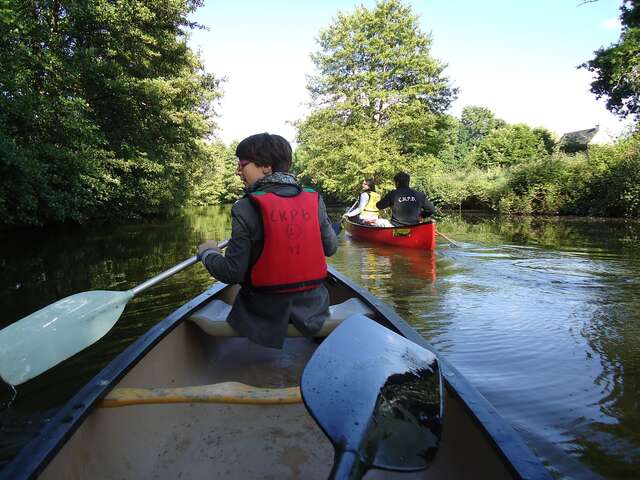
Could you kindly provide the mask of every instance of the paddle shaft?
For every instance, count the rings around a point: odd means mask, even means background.
[[[337,236],[338,235],[340,234],[342,230],[342,225],[345,215],[344,213],[339,219],[331,224],[332,227]],[[358,203],[358,201],[357,201],[345,212],[347,213],[354,209]]]
[[[350,451],[342,451],[336,453],[336,456],[333,467],[328,478],[338,480],[358,480],[362,478],[366,472],[364,466],[358,457],[357,453]]]
[[[19,385],[39,375],[91,345],[104,336],[115,324],[120,317],[128,302],[133,296],[199,261],[195,256],[129,290],[123,291],[109,291],[99,290],[78,293],[57,301],[0,330],[0,379],[11,386]],[[223,240],[217,247],[224,248],[228,242]]]
[[[436,231],[437,235],[439,235],[445,239],[453,245],[453,246],[457,247],[461,246],[445,235],[438,231]]]
[[[184,269],[198,262],[198,256],[194,256],[186,260],[165,271],[150,279],[131,289],[131,292],[135,295],[157,284]],[[224,240],[218,244],[218,248],[223,249],[227,246],[229,240]]]

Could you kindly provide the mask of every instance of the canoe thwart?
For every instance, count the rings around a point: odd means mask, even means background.
[[[194,322],[205,332],[212,336],[223,337],[228,337],[241,336],[227,323],[226,319],[231,309],[231,305],[221,300],[213,300],[201,309],[192,314],[188,319]],[[354,297],[342,303],[330,306],[330,318],[326,321],[321,329],[316,335],[318,337],[326,337],[345,319],[354,314],[362,314],[371,317],[374,315],[373,311],[359,299]],[[287,337],[300,337],[304,335],[291,324],[288,324]]]
[[[172,403],[219,403],[261,405],[292,404],[302,402],[300,391],[299,387],[275,388],[261,388],[237,382],[223,382],[216,384],[186,387],[168,388],[117,388],[113,390],[99,403],[98,407],[119,407],[132,405]]]

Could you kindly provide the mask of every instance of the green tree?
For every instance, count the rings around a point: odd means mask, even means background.
[[[492,166],[509,166],[546,157],[548,155],[543,138],[527,125],[521,124],[514,124],[495,130],[485,137],[475,148],[472,154],[473,163],[478,166],[484,168]]]
[[[236,172],[237,168],[237,161],[235,154],[236,142],[227,148],[222,142],[215,142],[207,146],[207,153],[200,158],[200,162],[193,174],[190,189],[189,204],[201,206],[225,203],[232,203],[243,195],[243,184]]]
[[[238,142],[236,141],[230,144],[226,149],[224,156],[222,178],[222,189],[218,198],[218,203],[232,203],[239,199],[244,193],[244,186],[240,178],[237,174],[237,167],[238,165],[235,153]]]
[[[460,121],[460,127],[458,135],[459,142],[463,145],[468,146],[469,150],[493,131],[498,128],[504,127],[507,123],[502,120],[495,117],[494,113],[487,108],[478,106],[467,106],[463,108]]]
[[[396,170],[420,157],[439,152],[448,142],[444,133],[452,128],[450,116],[443,115],[457,94],[443,74],[445,66],[430,55],[431,38],[420,30],[417,17],[399,0],[383,0],[371,10],[358,6],[352,14],[340,13],[332,25],[321,31],[318,40],[321,49],[311,56],[318,73],[309,80],[308,88],[316,110],[298,125],[299,154],[296,165],[303,177],[321,182],[327,193],[343,200],[357,189],[358,177],[371,176],[388,181]]]
[[[546,128],[542,127],[538,127],[533,129],[533,134],[539,138],[542,143],[547,154],[551,154],[555,151],[557,144],[556,138],[554,134]]]
[[[339,13],[335,22],[319,34],[320,51],[311,56],[318,72],[307,84],[316,110],[298,125],[300,153],[297,168],[309,178],[320,177],[329,193],[342,197],[351,189],[344,184],[344,176],[357,177],[372,174],[385,179],[403,163],[410,164],[413,158],[439,152],[447,143],[446,132],[451,129],[452,121],[444,114],[457,94],[443,74],[445,66],[430,55],[431,38],[419,29],[417,18],[408,7],[397,0],[382,0],[372,10],[359,6],[351,14]],[[390,166],[388,158],[400,162]]]
[[[640,131],[622,140],[615,145],[589,146],[589,163],[600,163],[600,168],[594,171],[593,178],[589,186],[588,198],[581,199],[583,204],[589,207],[589,213],[608,216],[640,217]]]
[[[454,167],[467,166],[469,156],[475,146],[496,129],[506,126],[506,122],[495,117],[494,113],[487,108],[478,106],[466,106],[463,109],[458,126],[454,150]]]
[[[382,0],[372,11],[360,6],[351,14],[339,13],[336,22],[319,34],[320,51],[311,56],[320,73],[310,79],[309,88],[314,100],[326,106],[335,107],[347,117],[365,117],[383,126],[400,107],[416,103],[421,104],[430,112],[445,112],[457,92],[448,85],[448,79],[443,76],[444,65],[430,56],[431,38],[419,30],[417,18],[410,9],[398,0]]]
[[[596,51],[593,59],[579,66],[594,73],[596,77],[591,86],[591,90],[597,98],[606,97],[606,105],[609,110],[621,117],[633,116],[635,120],[640,122],[640,3],[636,0],[622,0],[620,20],[622,25],[622,31],[618,42],[608,47],[604,47]]]
[[[398,146],[393,139],[386,138],[384,131],[371,122],[362,122],[356,125],[344,125],[334,116],[335,112],[330,109],[324,109],[313,113],[304,121],[304,125],[298,129],[298,141],[300,145],[296,152],[296,168],[303,183],[314,185],[321,189],[329,201],[350,201],[359,190],[363,178],[375,178],[378,183],[383,179],[390,179],[399,168],[408,168],[409,159],[400,155]]]
[[[79,221],[104,215],[133,216],[156,214],[185,203],[192,172],[207,149],[203,139],[215,128],[213,103],[220,94],[218,79],[204,72],[201,62],[186,46],[186,30],[194,26],[186,17],[199,6],[200,0],[94,0],[90,2],[62,1],[9,0],[5,3],[0,16],[0,175],[4,176],[0,194],[0,213],[3,223],[44,223],[71,220]]]

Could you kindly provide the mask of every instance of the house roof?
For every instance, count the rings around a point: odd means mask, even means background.
[[[587,146],[599,130],[599,125],[595,125],[597,126],[594,128],[576,131],[563,134],[559,141],[560,146],[566,145]]]

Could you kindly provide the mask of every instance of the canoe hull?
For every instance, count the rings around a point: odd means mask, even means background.
[[[378,227],[358,224],[345,219],[345,229],[355,240],[372,242],[406,248],[421,249],[431,251],[435,250],[436,223],[424,223],[416,225],[397,227]]]

